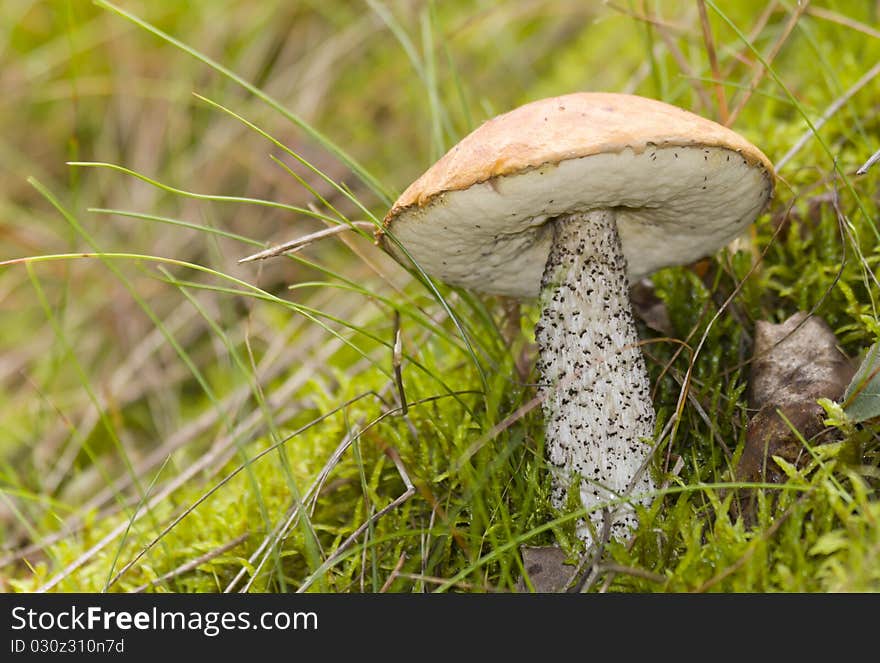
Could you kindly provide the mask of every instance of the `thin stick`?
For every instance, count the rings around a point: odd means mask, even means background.
[[[594,583],[598,575],[598,563],[604,553],[605,546],[610,538],[611,518],[607,508],[603,510],[603,529],[597,545],[593,547],[593,554],[589,559],[589,563],[585,564],[578,568],[576,575],[580,575],[579,579],[571,588],[567,590],[567,593],[580,593],[587,592]]]
[[[151,587],[195,569],[200,565],[215,558],[242,543],[248,538],[249,533],[245,532],[234,539],[176,568],[149,582],[144,584],[133,590],[133,593],[140,593]]]
[[[872,37],[880,39],[880,31],[877,30],[865,24],[830,10],[816,7],[809,7],[807,13],[818,18],[839,24],[848,27]]]
[[[398,472],[406,487],[405,491],[397,498],[377,512],[358,527],[334,552],[317,570],[308,577],[296,593],[303,593],[312,585],[319,576],[333,566],[342,555],[369,527],[373,525],[386,514],[411,498],[417,492],[397,452],[391,447],[387,447],[384,452],[392,459]]]
[[[641,13],[630,8],[606,0],[606,6],[611,9],[636,20],[644,22],[656,27],[660,27],[681,34],[686,33],[686,28],[663,20],[645,12]]]
[[[375,229],[375,224],[365,221],[353,221],[350,226],[341,224],[320,230],[305,236],[294,239],[277,246],[272,247],[238,260],[239,264],[266,259],[288,253],[296,252],[318,240],[335,235],[344,231],[357,229],[370,230]]]
[[[246,592],[253,583],[260,570],[267,560],[272,550],[270,544],[282,540],[290,529],[300,513],[300,508],[306,506],[308,502],[312,500],[312,514],[317,503],[317,498],[327,478],[332,470],[340,461],[343,455],[362,432],[363,418],[356,423],[357,433],[349,432],[342,440],[323,467],[299,503],[294,503],[289,509],[286,518],[277,525],[270,533],[265,536],[260,545],[252,554],[248,560],[249,565],[253,566],[258,557],[263,553],[263,557],[251,573],[251,577],[244,587],[240,592]],[[248,571],[249,567],[243,566],[223,591],[229,594]],[[383,403],[382,392],[373,394]]]
[[[672,477],[678,477],[684,466],[684,462],[679,455],[674,466],[660,487],[660,491],[665,491],[669,486]],[[608,570],[607,574],[602,585],[597,592],[601,593],[606,593],[619,572],[613,568]],[[677,417],[674,413],[661,435],[658,444],[662,442],[671,429],[670,423]],[[627,544],[627,551],[630,551],[635,543],[635,537],[632,537]]]
[[[880,150],[877,150],[856,172],[857,175],[863,175],[867,173],[868,169],[880,160]],[[878,70],[880,70],[880,64],[878,64]]]
[[[766,63],[758,61],[753,76],[744,95],[737,105],[731,112],[725,125],[730,126],[734,123],[757,87],[766,74],[767,70],[787,40],[800,18],[806,10],[810,0],[804,0],[793,12],[782,33],[777,39],[765,60]]]
[[[776,9],[777,0],[771,0],[766,6],[755,22],[748,36],[748,42],[752,43],[760,36]],[[731,62],[723,73],[722,79],[730,77],[737,63],[742,63],[750,66],[754,63],[748,59],[745,54],[748,50],[748,46],[744,46],[742,51],[734,53]]]
[[[347,406],[371,393],[366,392],[341,404],[307,423],[279,442],[270,446],[256,454],[253,458],[238,466],[190,505],[167,526],[107,583],[108,589],[130,568],[185,517],[241,471],[261,458],[277,449],[306,430],[326,419]],[[169,483],[166,487],[147,502],[145,507],[133,514],[131,523],[139,519],[171,493],[205,468],[223,449],[215,448],[202,456]],[[40,588],[36,592],[46,592],[93,556],[124,531],[131,524],[123,521],[108,535]]]
[[[301,502],[303,507],[311,499],[315,505],[319,494],[327,477],[353,442],[357,439],[367,430],[387,417],[397,413],[399,408],[393,408],[380,415],[366,426],[362,426],[362,419],[358,422],[356,431],[350,432],[340,443],[322,470],[310,486]],[[267,552],[263,553],[269,544],[275,541],[284,539],[293,523],[299,514],[300,505],[294,505],[290,510],[289,514],[280,526],[276,526],[270,534],[266,536],[258,548],[248,560],[251,565],[262,552],[264,556],[257,569],[252,572],[252,576],[242,592],[247,591],[250,587],[259,569],[267,558],[271,549]],[[248,567],[243,567],[223,592],[230,593],[248,570]],[[385,405],[382,395],[389,388],[387,384],[381,392],[369,392]],[[416,402],[423,403],[434,401],[440,397],[433,396]],[[321,567],[323,570],[329,560],[325,560]],[[380,513],[374,516],[379,517],[384,514]],[[319,571],[315,571],[311,578]]]
[[[657,26],[657,31],[664,43],[668,51],[675,61],[677,65],[687,78],[699,100],[701,105],[708,113],[712,106],[711,100],[704,87],[700,81],[696,80],[697,74],[675,42],[673,36],[662,26]],[[727,112],[726,103],[725,101],[725,113]]]
[[[353,442],[361,435],[362,419],[356,425],[352,432],[347,433],[325,464],[300,501],[293,505],[288,516],[275,527],[263,540],[258,548],[251,556],[248,563],[253,564],[257,557],[262,554],[260,562],[254,567],[249,580],[240,591],[244,593],[248,591],[271,554],[273,548],[270,544],[280,541],[289,530],[299,514],[302,507],[311,500],[315,502],[330,472],[334,469]],[[223,593],[229,593],[248,570],[244,565],[225,589]]]
[[[658,584],[665,584],[667,580],[666,576],[656,574],[641,568],[627,566],[615,563],[605,563],[598,567],[598,572],[612,572],[616,574],[628,575],[645,579]]]
[[[439,585],[443,585],[447,583],[449,579],[440,577],[422,574],[410,573],[400,573],[398,577],[420,581],[424,583],[429,583]],[[466,591],[479,590],[489,593],[498,593],[497,589],[487,586],[483,586],[477,585],[463,581],[452,583],[451,587],[457,587]]]
[[[878,62],[845,92],[832,103],[815,123],[813,128],[817,131],[833,116],[858,92],[880,74],[880,62]],[[816,133],[812,130],[807,130],[780,160],[775,166],[775,170],[780,171],[791,159]],[[857,172],[858,175],[864,174],[869,167],[879,159],[878,152],[873,155]]]
[[[727,125],[729,113],[727,103],[722,83],[722,78],[718,63],[714,40],[710,25],[706,7],[705,0],[697,0],[697,2],[704,41],[710,65],[714,80],[714,89],[718,107],[720,122]]]
[[[379,591],[379,593],[386,593],[394,581],[398,576],[401,569],[406,560],[406,553],[402,552],[396,565]]]

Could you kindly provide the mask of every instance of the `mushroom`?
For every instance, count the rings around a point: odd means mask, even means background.
[[[552,503],[562,509],[574,485],[590,518],[578,522],[578,536],[590,544],[607,526],[612,537],[623,540],[637,524],[635,503],[650,505],[654,484],[647,469],[655,423],[649,381],[629,301],[627,285],[663,267],[689,263],[712,253],[738,235],[766,207],[774,186],[773,166],[761,151],[730,129],[666,103],[634,95],[606,93],[578,93],[536,101],[489,120],[466,137],[404,191],[385,218],[378,240],[401,263],[410,255],[425,272],[448,283],[487,293],[524,298],[540,297],[540,315],[535,331],[538,348],[539,394],[545,419],[545,446],[553,478]]]

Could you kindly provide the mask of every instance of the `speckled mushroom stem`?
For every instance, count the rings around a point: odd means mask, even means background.
[[[541,315],[535,332],[539,350],[538,370],[542,380],[539,390],[546,423],[546,449],[553,472],[552,502],[560,509],[565,505],[570,486],[580,478],[580,502],[589,510],[628,494],[637,502],[648,503],[644,495],[655,487],[647,471],[640,472],[651,448],[643,439],[653,437],[655,416],[650,397],[650,385],[629,301],[627,270],[613,211],[597,210],[560,217],[553,222],[554,238],[541,282]],[[632,504],[610,506],[611,538],[624,539],[638,521]],[[590,518],[597,533],[603,532],[605,514],[602,508],[591,512]],[[578,535],[589,543],[594,538],[586,521],[579,523]]]

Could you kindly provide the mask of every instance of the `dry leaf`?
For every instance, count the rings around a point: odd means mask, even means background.
[[[880,343],[875,343],[866,353],[863,360],[844,395],[844,409],[849,418],[855,422],[861,422],[880,417]]]
[[[524,568],[532,585],[537,593],[556,593],[564,591],[572,581],[575,571],[575,567],[566,563],[567,555],[562,549],[552,546],[535,547],[531,546],[522,546],[521,551]],[[524,579],[520,579],[516,589],[522,593],[530,590]]]
[[[759,321],[756,326],[755,344],[749,388],[749,406],[757,412],[749,422],[745,449],[737,468],[737,477],[741,480],[785,481],[785,477],[769,457],[777,455],[796,466],[803,455],[803,445],[779,413],[783,414],[804,439],[817,443],[832,441],[826,436],[810,440],[824,431],[824,410],[817,402],[818,398],[840,399],[855,370],[848,358],[838,349],[836,336],[823,319],[800,312],[780,324]]]
[[[673,336],[673,330],[665,302],[656,295],[653,284],[649,279],[642,279],[631,286],[630,293],[630,300],[634,315],[642,320],[648,327],[667,336]]]

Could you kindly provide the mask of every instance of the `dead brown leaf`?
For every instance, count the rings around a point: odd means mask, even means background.
[[[646,326],[667,336],[673,336],[673,329],[665,302],[656,295],[653,284],[649,279],[642,279],[631,286],[630,293],[630,300],[634,315],[644,322]]]
[[[555,546],[522,546],[520,550],[525,570],[532,585],[537,593],[556,593],[565,591],[571,583],[576,572],[575,566],[566,563],[567,555],[563,550]],[[530,591],[524,579],[520,579],[517,585],[517,591],[522,592]]]
[[[792,425],[803,438],[817,444],[833,441],[824,428],[824,410],[816,401],[820,398],[839,399],[853,375],[854,367],[838,347],[835,335],[826,322],[818,317],[798,312],[779,325],[759,320],[756,326],[755,342],[749,389],[749,405],[756,413],[748,424],[746,445],[736,471],[738,479],[747,481],[760,480],[782,482],[785,477],[770,457],[778,456],[796,465],[806,457],[804,446],[792,430]]]

